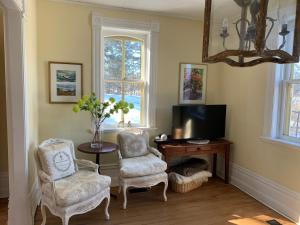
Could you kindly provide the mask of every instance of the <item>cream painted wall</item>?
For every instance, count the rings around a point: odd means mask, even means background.
[[[90,125],[89,115],[85,114],[75,114],[71,112],[72,105],[54,104],[48,104],[49,93],[48,84],[48,61],[58,61],[81,62],[84,66],[84,93],[88,94],[91,90],[91,39],[91,12],[95,11],[106,17],[122,18],[134,20],[151,21],[159,21],[161,26],[159,39],[160,43],[158,58],[157,121],[157,130],[153,131],[152,135],[162,132],[170,133],[171,121],[171,106],[177,104],[178,94],[178,71],[180,62],[200,62],[202,47],[202,22],[152,15],[145,15],[137,13],[119,10],[109,10],[86,5],[63,3],[46,0],[40,1],[38,3],[38,76],[39,88],[38,92],[39,100],[39,141],[51,137],[59,137],[71,139],[77,144],[90,140],[91,134],[86,132]],[[232,161],[259,174],[300,193],[300,183],[297,178],[300,167],[300,152],[291,148],[265,142],[260,138],[263,134],[264,115],[268,68],[267,64],[249,68],[235,68],[222,64],[209,65],[208,78],[207,103],[212,104],[224,103],[228,105],[227,128],[227,137],[234,142],[232,150]],[[115,141],[115,133],[105,134],[107,140]],[[112,163],[116,159],[111,156],[103,159],[107,162]],[[78,156],[88,158],[87,154]]]
[[[230,140],[234,142],[232,154],[232,161],[243,167],[255,172],[295,191],[300,192],[299,172],[300,170],[300,151],[292,148],[277,144],[265,142],[260,138],[263,134],[265,102],[266,89],[268,80],[267,79],[270,65],[266,64],[247,68],[235,68],[222,64],[221,69],[222,73],[220,77],[221,83],[222,102],[228,104],[227,131],[227,135]]]
[[[27,94],[28,120],[28,137],[29,141],[28,146],[28,152],[29,182],[30,192],[34,184],[36,178],[35,165],[33,154],[33,152],[38,144],[38,123],[39,119],[38,104],[39,93],[38,92],[38,83],[37,60],[37,7],[37,0],[27,0],[26,5],[24,21],[24,32],[25,58],[26,62],[25,62],[27,89]]]
[[[7,129],[6,108],[6,97],[5,76],[5,66],[4,45],[4,32],[3,13],[1,9],[0,12],[0,103],[1,107],[0,114],[0,141],[1,145],[0,152],[0,172],[7,172],[8,170],[8,155],[7,136]]]
[[[74,114],[71,110],[73,105],[67,104],[49,104],[48,61],[78,62],[83,63],[83,85],[84,95],[91,92],[92,33],[91,20],[91,13],[95,11],[106,17],[121,18],[132,20],[149,21],[158,21],[160,25],[158,62],[157,115],[157,129],[150,133],[153,135],[162,132],[170,133],[171,123],[171,106],[178,103],[179,77],[179,62],[192,62],[201,63],[202,41],[202,23],[196,21],[151,15],[145,15],[137,13],[119,10],[109,10],[86,5],[65,3],[45,0],[38,2],[38,51],[39,105],[39,129],[40,141],[52,137],[58,137],[71,139],[77,144],[91,140],[91,135],[86,130],[90,128],[90,120],[88,114]],[[218,103],[219,95],[220,82],[218,70],[218,66],[213,65],[208,67],[207,103]],[[105,135],[106,140],[110,140],[115,141],[115,133],[110,133]],[[107,156],[103,159],[110,163],[116,161],[116,156]],[[89,157],[79,153],[79,157]]]

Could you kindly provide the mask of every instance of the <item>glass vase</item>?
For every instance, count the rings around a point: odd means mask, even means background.
[[[102,146],[102,132],[101,125],[97,126],[96,124],[93,138],[91,142],[91,148],[96,149],[100,149]]]

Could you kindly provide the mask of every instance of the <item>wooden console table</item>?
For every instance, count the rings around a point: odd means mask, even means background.
[[[225,183],[229,183],[229,166],[230,148],[231,142],[224,139],[215,140],[210,142],[211,143],[201,145],[197,144],[192,144],[188,143],[184,140],[176,140],[158,141],[154,141],[157,145],[158,150],[163,154],[168,165],[169,166],[170,161],[172,157],[195,155],[205,154],[209,154],[213,155],[213,161],[212,170],[213,176],[216,176],[217,158],[217,154],[224,154],[225,172]]]

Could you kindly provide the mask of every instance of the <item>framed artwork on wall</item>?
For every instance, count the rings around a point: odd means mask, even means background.
[[[82,77],[83,65],[80,63],[53,62],[49,62],[50,89],[50,94],[49,92],[50,99],[50,103],[76,103],[82,96]]]
[[[180,83],[179,100],[179,104],[205,104],[206,92],[207,69],[207,65],[203,64],[197,64],[181,63],[180,66]]]

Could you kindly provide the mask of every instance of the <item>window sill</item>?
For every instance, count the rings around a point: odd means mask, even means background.
[[[300,143],[293,142],[282,139],[276,138],[266,137],[262,136],[260,139],[264,142],[269,143],[276,144],[280,145],[284,147],[288,147],[293,149],[300,150]]]
[[[123,127],[119,127],[117,128],[104,128],[103,131],[105,133],[112,133],[124,131],[132,129],[139,129],[149,131],[155,130],[158,128],[154,127],[127,127],[121,128]]]

